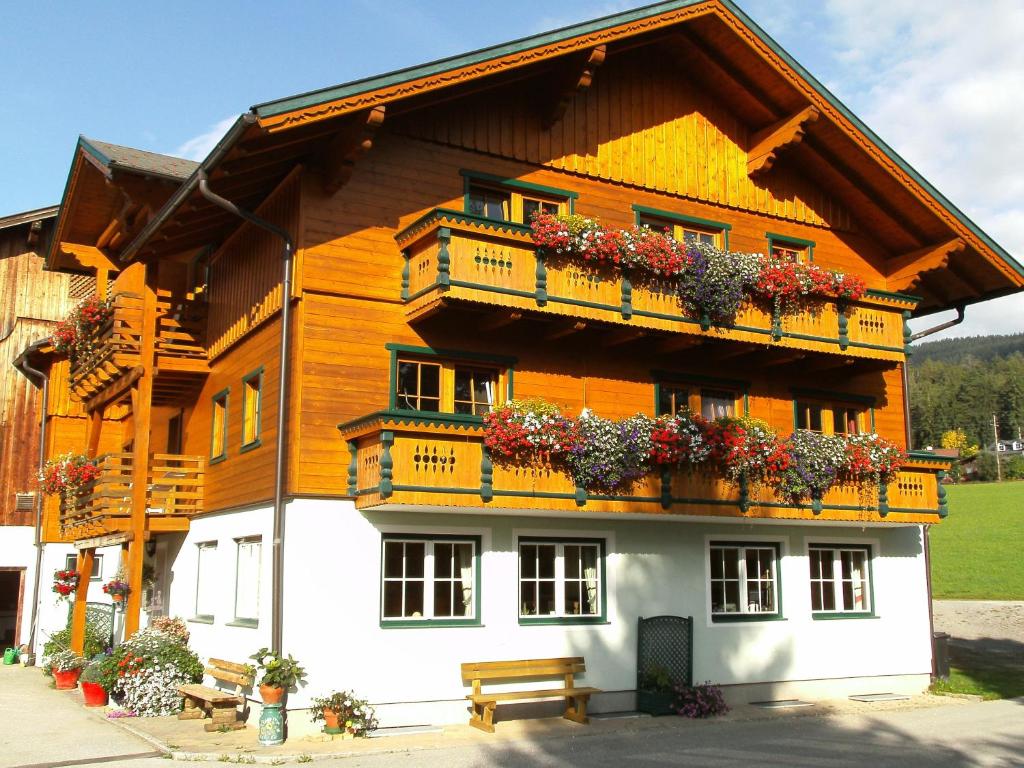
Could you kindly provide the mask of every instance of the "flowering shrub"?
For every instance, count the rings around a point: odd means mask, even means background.
[[[312,699],[311,714],[313,723],[325,719],[325,711],[336,714],[338,721],[338,725],[344,732],[360,738],[376,729],[378,725],[375,715],[375,711],[366,700],[357,698],[353,692],[345,691],[332,693],[329,697]]]
[[[637,480],[650,470],[647,462],[651,452],[651,421],[649,417],[639,414],[619,422],[605,419],[586,411],[576,422],[580,440],[575,442],[565,458],[569,473],[576,485],[593,490],[612,492],[628,489]]]
[[[691,686],[676,685],[674,707],[679,715],[690,718],[705,718],[726,713],[730,710],[725,702],[723,693],[719,687],[707,682],[701,685]]]
[[[820,499],[841,476],[847,462],[847,440],[842,435],[830,435],[804,430],[800,430],[793,433],[787,440],[784,447],[791,459],[790,465],[777,475],[776,484],[781,494],[797,501],[804,499]]]
[[[181,707],[181,697],[176,690],[181,684],[201,682],[203,668],[197,656],[175,637],[155,629],[149,628],[137,632],[114,651],[111,663],[115,665],[117,681],[111,691],[124,708],[142,717],[159,716],[176,713]]]
[[[183,619],[176,617],[157,616],[150,620],[150,627],[155,630],[159,631],[173,638],[183,645],[187,645],[190,635],[187,625]]]
[[[69,650],[64,649],[55,652],[49,656],[48,661],[49,667],[54,671],[64,672],[83,668],[87,662],[85,658],[80,656]]]
[[[706,433],[711,452],[711,458],[719,464],[726,478],[737,483],[742,478],[755,484],[765,481],[771,476],[784,471],[789,467],[791,460],[784,447],[770,426],[762,420],[746,416],[733,418],[722,418],[706,424]]]
[[[897,445],[874,434],[850,435],[846,442],[846,460],[843,472],[849,480],[863,484],[877,485],[891,482],[895,477],[902,463],[904,455],[902,450]]]
[[[38,479],[42,492],[47,495],[63,494],[66,500],[76,495],[90,483],[97,479],[101,473],[100,468],[91,460],[83,455],[68,452],[47,462],[40,473]]]
[[[653,464],[660,466],[671,465],[680,466],[685,464],[696,465],[708,459],[711,453],[711,447],[706,438],[703,420],[693,419],[689,414],[679,414],[674,416],[662,416],[654,419],[651,425],[651,441],[650,458]]]
[[[74,570],[56,570],[54,574],[54,582],[51,590],[58,595],[58,600],[68,600],[75,593],[80,578],[78,573]]]
[[[707,243],[679,243],[668,232],[660,232],[645,226],[622,231],[603,228],[598,221],[577,215],[538,214],[533,217],[532,228],[535,245],[542,254],[560,256],[587,265],[625,271],[640,279],[671,280],[686,311],[697,317],[706,317],[714,324],[731,324],[747,297],[760,298],[772,304],[775,311],[782,314],[798,311],[808,297],[818,296],[857,300],[865,294],[865,281],[856,276],[822,268],[810,263],[789,262],[765,256],[725,251]]]
[[[73,365],[91,355],[96,349],[96,331],[107,323],[113,317],[113,297],[102,299],[95,295],[86,299],[73,310],[66,319],[58,323],[51,337],[51,343],[57,352],[67,354]]]
[[[485,445],[496,459],[528,464],[537,462],[546,463],[558,458],[569,451],[579,440],[576,427],[571,420],[563,417],[556,406],[539,399],[522,400],[512,400],[484,416],[485,432]]]

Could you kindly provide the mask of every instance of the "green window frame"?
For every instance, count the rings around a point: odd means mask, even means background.
[[[781,543],[769,541],[735,541],[723,539],[709,541],[707,548],[707,556],[709,591],[709,612],[712,623],[726,623],[783,620],[781,564]],[[765,610],[761,608],[767,601],[773,610]],[[757,570],[756,575],[749,574],[752,564]],[[772,564],[769,572],[764,569],[766,562]]]
[[[607,623],[607,609],[606,542],[605,538],[524,536],[517,539],[517,612],[519,625],[567,625]],[[584,550],[596,550],[595,566],[597,573],[589,577],[584,573]],[[551,609],[541,615],[540,606],[542,585],[550,585],[549,597]],[[549,553],[553,556],[551,571],[542,572],[540,559]],[[587,599],[597,602],[597,612],[585,614],[581,612]],[[524,568],[524,549],[534,557],[534,569]],[[596,595],[587,598],[588,581],[595,584]],[[531,595],[537,612],[532,614],[528,609]],[[578,605],[575,610],[569,605],[570,601]],[[575,567],[570,563],[576,557]]]
[[[249,451],[261,446],[262,424],[262,397],[264,377],[264,367],[260,367],[242,377],[242,411],[241,452]]]
[[[383,533],[381,539],[379,588],[379,623],[381,628],[405,628],[481,626],[481,554],[482,538],[478,535]],[[472,611],[470,616],[454,616],[458,590],[465,589],[463,575],[455,573],[455,545],[468,544],[472,547],[472,595],[462,606]],[[399,616],[385,616],[389,601],[396,597],[400,597],[401,607]],[[443,594],[449,602],[451,615],[437,615],[438,597]],[[406,615],[410,599],[421,608],[421,616]],[[417,570],[415,558],[419,553],[422,546],[422,562]],[[394,569],[399,551],[401,572]],[[443,558],[449,558],[450,569],[444,570]]]
[[[454,386],[455,374],[447,376],[447,369],[465,369],[474,370],[492,368],[496,370],[499,381],[503,376],[505,381],[504,401],[514,398],[514,369],[518,358],[507,356],[389,343],[384,346],[390,353],[388,410],[405,414],[441,414],[471,421],[482,420],[482,416],[466,413],[456,414],[454,404],[451,411],[443,410],[432,411],[423,409],[413,410],[400,407],[398,392],[399,372],[399,362],[416,362],[440,367],[440,389],[438,398],[429,397],[438,401],[440,410],[449,399],[456,404],[454,393],[446,389],[449,379]],[[496,396],[495,403],[501,402]]]
[[[654,415],[663,415],[660,410],[670,398],[669,391],[686,392],[689,397],[689,408],[692,413],[700,414],[702,411],[701,392],[728,391],[736,394],[737,410],[742,409],[742,415],[749,415],[749,391],[752,384],[748,381],[707,376],[655,369],[650,372],[654,383]]]
[[[869,395],[861,395],[838,391],[800,388],[795,387],[790,390],[793,395],[793,430],[809,429],[830,434],[849,434],[847,426],[840,430],[836,429],[836,414],[843,411],[845,423],[849,421],[849,411],[855,412],[859,434],[875,433],[875,410],[876,398]],[[819,417],[820,421],[819,429],[813,429],[804,415],[813,413],[814,409],[820,411]]]
[[[573,191],[465,169],[460,169],[464,181],[463,210],[467,214],[497,221],[504,221],[529,226],[530,222],[526,210],[528,201],[557,205],[560,209],[563,205],[567,213],[573,214],[578,193]],[[471,199],[474,188],[487,192],[493,192],[495,199],[503,209],[501,218],[481,213],[474,213]],[[497,201],[501,197],[508,198],[503,204]]]
[[[689,226],[697,230],[721,235],[721,242],[716,245],[724,250],[728,250],[730,233],[732,227],[730,223],[687,215],[665,210],[637,204],[633,204],[631,208],[634,214],[634,223],[639,226],[645,218],[651,218],[663,220],[672,224],[684,227]]]
[[[226,388],[211,396],[211,432],[210,455],[209,463],[214,464],[226,460],[228,453],[228,435],[230,388]]]
[[[812,619],[819,620],[876,618],[873,570],[873,553],[871,545],[854,543],[829,543],[809,542],[807,546],[811,599]],[[857,609],[858,600],[863,607]],[[861,559],[859,569],[857,561]]]
[[[814,241],[766,231],[765,236],[767,240],[768,250],[768,255],[772,256],[773,252],[776,247],[782,248],[798,252],[802,252],[806,254],[806,263],[813,263],[814,259],[814,249],[816,245]]]

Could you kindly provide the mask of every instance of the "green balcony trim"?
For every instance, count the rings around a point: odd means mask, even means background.
[[[924,300],[923,297],[896,292],[892,292],[879,289],[866,289],[866,296],[899,301],[905,303],[919,304]]]

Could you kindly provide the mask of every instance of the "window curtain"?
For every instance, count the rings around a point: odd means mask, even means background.
[[[588,604],[590,607],[590,612],[595,614],[599,612],[597,603],[598,593],[597,570],[596,566],[588,566],[584,568],[584,575],[588,600]]]
[[[461,566],[460,571],[463,604],[465,609],[464,615],[468,616],[472,614],[473,588],[473,568],[471,564]]]

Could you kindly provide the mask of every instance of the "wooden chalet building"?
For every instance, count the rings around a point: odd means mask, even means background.
[[[277,646],[306,664],[310,683],[288,701],[299,709],[313,696],[348,687],[371,699],[385,725],[458,721],[466,715],[460,662],[584,655],[594,712],[633,708],[638,616],[693,616],[693,679],[719,682],[733,701],[924,689],[931,669],[925,530],[946,516],[942,457],[909,450],[897,478],[867,505],[854,490],[837,486],[814,506],[729,485],[712,473],[652,473],[625,495],[589,493],[560,473],[501,465],[484,450],[481,414],[511,398],[545,397],[572,415],[586,409],[610,419],[685,407],[712,415],[750,413],[787,435],[796,428],[872,432],[907,447],[905,378],[909,319],[1022,290],[1024,273],[1014,260],[890,149],[728,0],[672,0],[453,58],[256,106],[240,118],[199,166],[83,140],[78,146],[48,259],[49,268],[96,276],[98,295],[113,298],[113,320],[96,338],[97,353],[74,367],[45,346],[30,354],[49,374],[51,416],[78,421],[48,444],[52,455],[71,447],[99,458],[103,473],[83,506],[62,510],[55,499],[46,506],[47,541],[73,542],[84,565],[97,554],[125,562],[133,587],[124,618],[129,634],[144,620],[142,578],[148,563],[160,611],[190,619],[194,647],[206,656],[242,660],[262,645]],[[732,327],[714,327],[686,314],[672,294],[538,258],[527,223],[537,210],[583,214],[614,228],[646,223],[735,251],[773,253],[862,276],[868,294],[779,320],[751,304]]]

